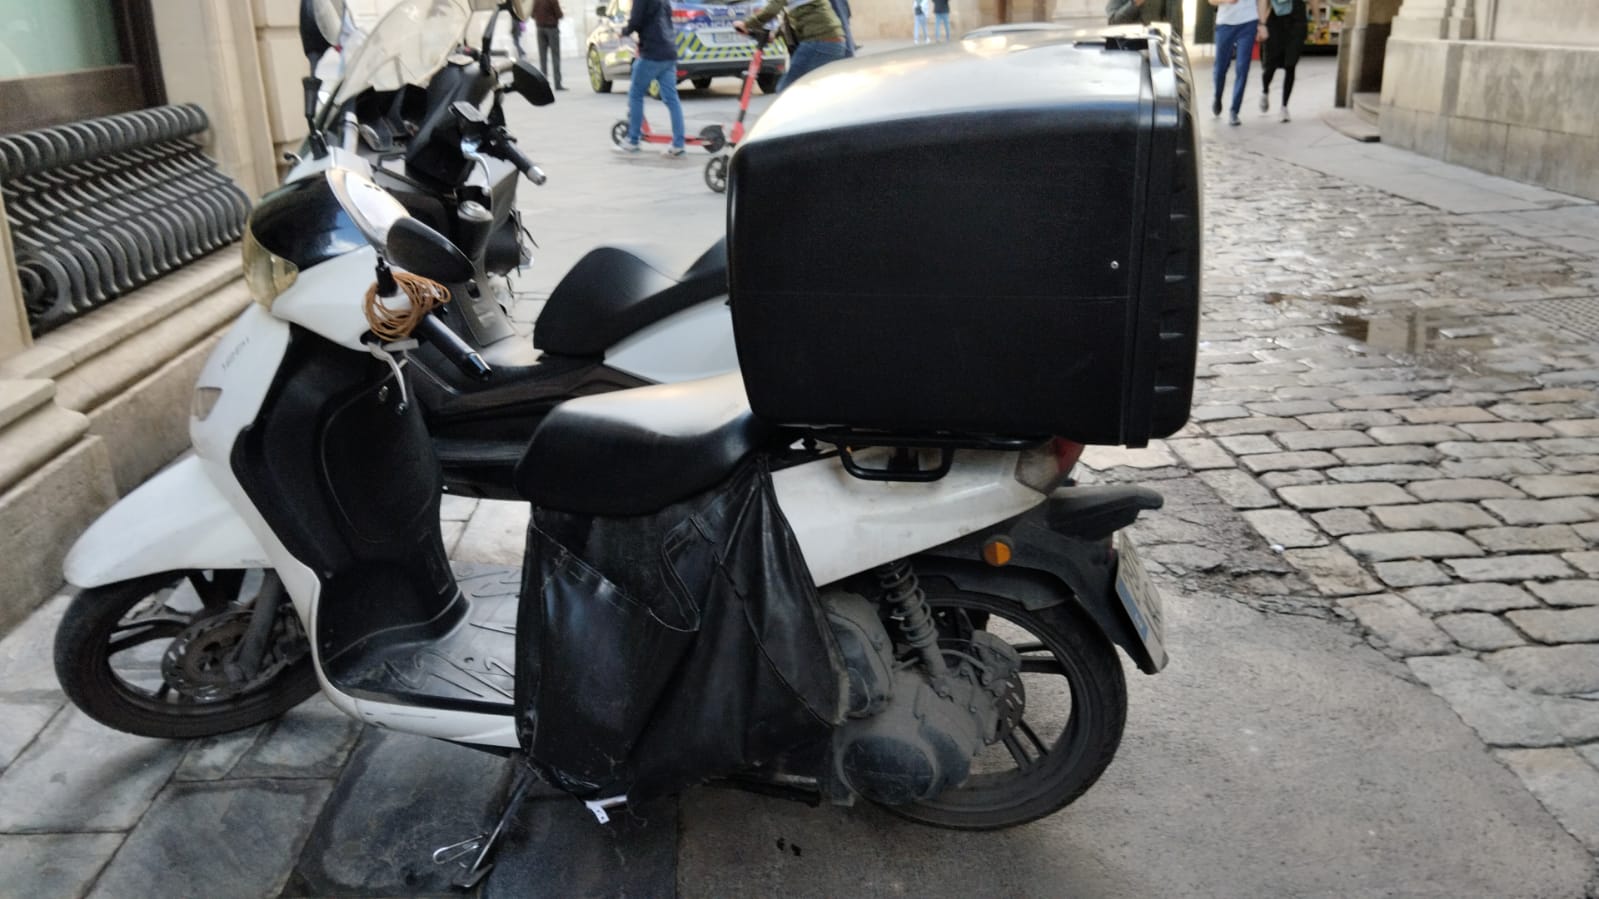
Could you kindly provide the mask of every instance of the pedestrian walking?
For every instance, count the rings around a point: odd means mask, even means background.
[[[778,93],[807,73],[828,63],[846,57],[844,28],[827,0],[769,0],[764,7],[743,21],[734,23],[734,29],[747,35],[752,28],[764,28],[780,13],[785,13],[798,46],[790,48],[789,64],[777,87]]]
[[[1173,32],[1180,35],[1183,31],[1182,5],[1181,0],[1108,0],[1106,9],[1108,25],[1141,24],[1146,25],[1153,22],[1164,21],[1171,24]]]
[[[852,12],[848,0],[830,0],[830,4],[835,14],[839,18],[844,33],[845,57],[849,58],[854,56],[857,48],[853,38],[851,27]]]
[[[519,60],[524,60],[528,58],[524,43],[525,34],[527,27],[527,22],[520,20],[513,21],[512,30],[513,43],[516,49],[517,55]]]
[[[933,41],[941,40],[938,36],[941,29],[943,35],[941,41],[946,42],[950,41],[950,0],[932,0],[934,18],[933,33]]]
[[[1216,45],[1214,71],[1213,115],[1219,116],[1222,112],[1228,68],[1236,64],[1236,76],[1230,104],[1229,124],[1235,126],[1242,124],[1239,116],[1246,90],[1251,59],[1258,33],[1263,33],[1265,28],[1261,20],[1261,10],[1267,6],[1270,0],[1208,0],[1216,9]]]
[[[1260,109],[1262,113],[1269,111],[1269,97],[1274,74],[1279,68],[1283,71],[1280,110],[1280,122],[1290,122],[1288,106],[1295,80],[1295,70],[1308,35],[1308,25],[1312,16],[1319,18],[1321,0],[1269,0],[1269,14],[1264,22],[1264,45],[1261,59],[1263,76]]]
[[[532,15],[536,28],[536,42],[539,59],[539,69],[553,82],[555,90],[562,91],[566,90],[562,83],[560,38],[559,25],[564,15],[558,0],[535,0]]]
[[[930,0],[913,0],[913,39],[915,44],[930,43],[930,35],[927,28],[926,13]]]
[[[685,127],[683,113],[676,86],[676,65],[677,57],[669,0],[634,0],[628,20],[621,33],[623,37],[637,33],[638,50],[630,76],[628,103],[628,130],[625,140],[614,149],[618,152],[633,154],[640,152],[639,143],[643,118],[643,101],[651,81],[658,85],[660,97],[667,106],[671,120],[672,144],[662,154],[669,158],[682,158],[685,154]]]

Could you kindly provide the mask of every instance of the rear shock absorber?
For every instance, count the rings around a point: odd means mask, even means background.
[[[883,600],[893,608],[908,643],[919,652],[935,684],[940,684],[947,675],[947,667],[937,642],[937,629],[930,609],[910,563],[904,560],[898,560],[881,566],[876,572],[879,584],[883,589]]]

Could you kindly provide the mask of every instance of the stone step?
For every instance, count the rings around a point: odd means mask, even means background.
[[[1374,121],[1368,121],[1349,108],[1333,108],[1322,112],[1321,117],[1325,124],[1347,137],[1360,142],[1380,142],[1380,134]]]
[[[1351,106],[1360,118],[1373,125],[1378,123],[1381,111],[1381,98],[1378,92],[1362,92],[1353,94]]]

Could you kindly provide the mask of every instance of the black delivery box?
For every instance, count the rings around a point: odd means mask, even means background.
[[[781,95],[732,157],[729,192],[730,292],[738,355],[753,411],[780,424],[921,435],[1011,437],[1055,435],[1084,443],[1140,445],[1180,429],[1190,413],[1199,311],[1200,203],[1192,76],[1180,39],[1159,26],[1076,31],[1043,27],[836,62],[805,76]]]

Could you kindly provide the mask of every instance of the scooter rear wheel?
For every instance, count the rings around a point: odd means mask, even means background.
[[[199,738],[241,729],[275,718],[316,693],[318,686],[310,651],[293,608],[283,599],[258,670],[245,675],[228,664],[242,641],[252,616],[252,604],[277,577],[271,570],[169,572],[84,590],[70,603],[57,630],[53,657],[57,676],[71,701],[97,722],[128,733],[157,738]]]
[[[1071,602],[1032,611],[1006,597],[962,590],[943,578],[925,577],[920,580],[942,636],[949,637],[977,628],[1001,637],[1020,653],[1026,702],[1022,717],[1002,741],[981,751],[973,761],[972,774],[964,784],[925,802],[883,807],[891,813],[921,823],[957,830],[996,830],[1024,824],[1059,811],[1091,787],[1111,762],[1122,736],[1127,704],[1126,684],[1118,654],[1087,614]]]

